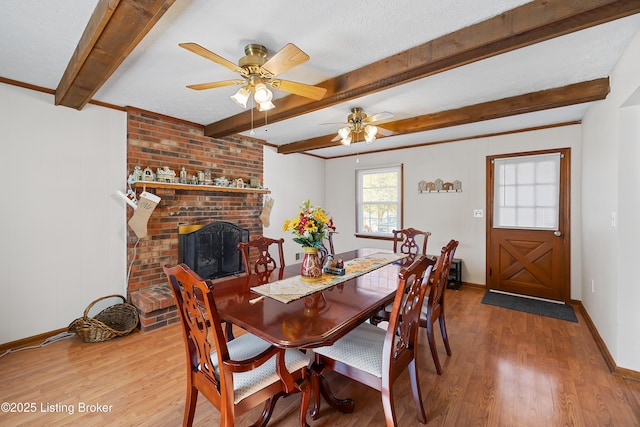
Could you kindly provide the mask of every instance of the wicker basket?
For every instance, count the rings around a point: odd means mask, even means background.
[[[106,341],[119,336],[123,336],[128,334],[138,325],[138,312],[135,306],[127,302],[124,296],[116,294],[102,297],[94,301],[85,309],[83,317],[74,320],[68,327],[68,331],[75,333],[85,342],[99,342]],[[108,307],[100,312],[94,317],[88,317],[89,310],[99,301],[114,297],[120,297],[124,302]]]

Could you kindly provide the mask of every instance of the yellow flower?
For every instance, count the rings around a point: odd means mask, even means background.
[[[320,248],[322,245],[322,239],[326,238],[328,232],[336,230],[333,220],[323,208],[311,206],[309,199],[302,203],[298,212],[298,216],[290,220],[286,220],[283,224],[283,231],[291,231],[294,235],[294,241],[306,247],[313,247]]]
[[[314,214],[314,218],[319,222],[325,224],[329,222],[329,220],[322,210],[318,209]]]

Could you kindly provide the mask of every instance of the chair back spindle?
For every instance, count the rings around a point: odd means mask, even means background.
[[[246,242],[239,242],[238,247],[242,253],[246,273],[250,275],[259,275],[261,283],[267,283],[271,274],[274,269],[285,267],[283,244],[284,246],[284,238],[274,239],[262,236]],[[251,247],[257,252],[257,257],[251,269]],[[270,250],[277,251],[278,261],[270,252]]]
[[[418,230],[413,228],[405,228],[407,229],[393,230],[394,245],[393,249],[395,253],[414,254],[419,254],[426,255],[428,239],[431,234],[430,232]]]

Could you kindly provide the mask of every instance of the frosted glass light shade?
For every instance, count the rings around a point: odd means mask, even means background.
[[[376,126],[372,125],[366,125],[364,129],[364,134],[365,142],[368,144],[372,143],[376,138],[377,133],[378,129]]]
[[[235,103],[239,105],[243,108],[246,108],[248,99],[250,94],[248,88],[246,87],[241,87],[235,94],[230,97]]]
[[[261,83],[255,84],[255,89],[254,98],[256,103],[260,104],[264,103],[268,103],[272,100],[273,96],[272,92],[267,88],[265,84]]]
[[[343,127],[338,130],[338,135],[343,139],[344,139],[349,135],[351,134],[351,128],[349,127]]]
[[[275,106],[271,101],[265,101],[267,102],[263,102],[259,103],[258,108],[259,111],[267,111],[272,109],[276,107]]]

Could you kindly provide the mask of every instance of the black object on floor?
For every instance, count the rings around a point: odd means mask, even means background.
[[[562,304],[515,296],[494,292],[487,291],[484,296],[481,302],[485,304],[535,314],[578,323],[578,321],[572,305]]]

